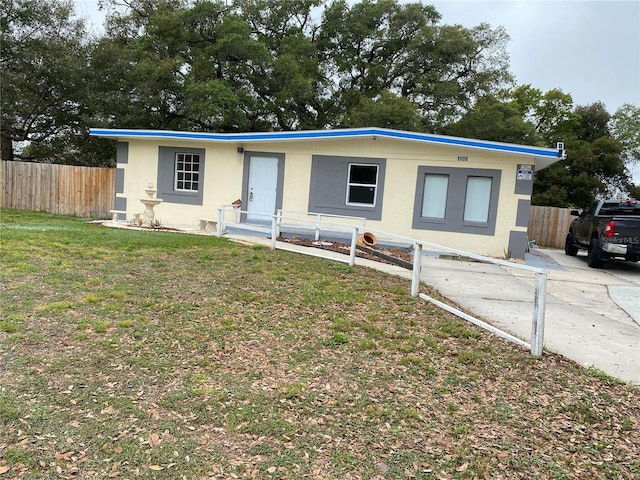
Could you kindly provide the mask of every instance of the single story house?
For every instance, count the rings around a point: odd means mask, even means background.
[[[240,199],[246,219],[274,214],[277,210],[363,217],[370,228],[484,255],[523,257],[527,247],[527,230],[534,173],[563,158],[562,144],[553,149],[378,128],[365,128],[286,132],[218,133],[95,128],[90,130],[90,135],[117,139],[116,211],[142,211],[140,200],[150,182],[157,187],[157,198],[164,200],[155,210],[157,218],[165,224],[197,226],[201,218],[216,218],[218,208]]]

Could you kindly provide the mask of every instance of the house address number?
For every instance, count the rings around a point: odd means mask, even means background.
[[[459,162],[466,162],[468,161],[468,157],[466,156],[458,156],[457,158]]]

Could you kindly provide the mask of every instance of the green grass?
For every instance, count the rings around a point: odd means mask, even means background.
[[[103,478],[177,479],[240,478],[378,478],[382,479],[565,478],[631,479],[640,477],[640,392],[595,369],[585,369],[554,354],[533,359],[528,352],[409,295],[409,281],[370,270],[206,236],[111,229],[68,217],[2,210],[0,230],[0,476],[14,479]]]

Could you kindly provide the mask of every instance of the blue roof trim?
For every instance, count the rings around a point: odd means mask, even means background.
[[[228,133],[181,132],[177,131],[145,130],[111,129],[92,128],[89,135],[113,138],[150,138],[211,141],[216,142],[233,142],[305,140],[340,138],[354,138],[366,136],[374,136],[455,146],[469,147],[550,158],[562,158],[557,150],[539,147],[502,143],[405,131],[375,128],[299,131],[274,132]]]

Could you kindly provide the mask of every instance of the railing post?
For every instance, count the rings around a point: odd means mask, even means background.
[[[221,237],[224,230],[224,224],[223,226],[224,218],[224,210],[221,206],[221,208],[218,208],[218,220],[216,228],[216,235],[217,237]]]
[[[357,242],[359,231],[359,227],[355,226],[353,230],[351,244],[350,246],[350,250],[349,265],[353,267],[355,264],[356,252]]]
[[[276,242],[278,237],[277,232],[277,227],[278,223],[277,219],[277,215],[273,215],[272,217],[271,236],[271,249],[274,250],[276,249]]]
[[[420,278],[421,274],[422,258],[422,246],[419,242],[414,244],[413,261],[412,277],[411,290],[411,295],[416,298],[419,294]]]
[[[544,331],[546,296],[546,291],[547,275],[545,271],[541,273],[537,273],[535,279],[535,294],[531,341],[531,354],[534,356],[541,356],[543,351]]]
[[[319,214],[317,214],[317,218],[315,232],[315,241],[318,241],[320,237],[320,231],[321,215]]]
[[[280,237],[281,233],[280,228],[282,221],[282,209],[278,209],[280,210],[277,210],[277,223],[276,232],[277,236],[276,238]]]

